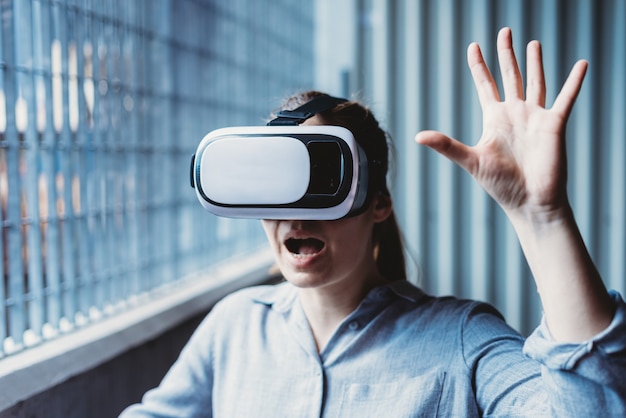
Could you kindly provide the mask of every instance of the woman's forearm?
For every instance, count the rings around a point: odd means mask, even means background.
[[[535,215],[509,214],[509,218],[512,222],[529,265],[535,279],[542,303],[546,322],[554,339],[561,342],[579,342],[587,340],[607,327],[614,316],[614,307],[600,276],[588,252],[577,225],[571,208],[567,206],[552,213],[539,216]]]

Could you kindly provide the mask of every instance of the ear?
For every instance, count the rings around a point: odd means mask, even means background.
[[[379,193],[378,195],[374,197],[372,204],[372,209],[373,219],[375,223],[380,223],[384,221],[389,217],[392,212],[393,207],[392,200],[390,196],[386,194]]]

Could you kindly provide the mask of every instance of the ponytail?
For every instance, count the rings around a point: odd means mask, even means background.
[[[404,248],[400,231],[396,220],[395,213],[392,211],[385,221],[374,225],[373,234],[375,260],[380,274],[390,280],[407,280],[407,277],[404,254]]]

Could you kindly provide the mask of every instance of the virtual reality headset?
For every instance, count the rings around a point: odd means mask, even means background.
[[[337,126],[320,125],[314,126],[299,126],[301,122],[317,113],[331,108],[344,101],[330,96],[321,96],[293,111],[283,111],[267,126],[222,128],[211,132],[202,139],[192,159],[191,168],[191,183],[202,206],[216,215],[239,218],[316,220],[332,220],[354,215],[364,210],[368,202],[369,166],[367,156],[348,129]]]

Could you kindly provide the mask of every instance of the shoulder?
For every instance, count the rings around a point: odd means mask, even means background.
[[[281,283],[279,284],[254,286],[235,291],[222,298],[211,310],[204,321],[203,326],[222,327],[228,328],[232,324],[236,323],[240,326],[247,321],[255,319],[259,319],[281,306],[290,306],[296,296],[296,292],[289,283]]]
[[[230,340],[240,333],[244,333],[262,323],[272,309],[274,304],[289,298],[290,289],[282,284],[276,285],[264,285],[250,287],[235,291],[225,296],[214,305],[196,329],[192,340],[197,341],[199,340],[208,345],[210,341],[216,342]]]
[[[441,321],[451,325],[459,333],[462,340],[466,342],[468,339],[477,340],[506,337],[522,340],[521,335],[507,324],[503,315],[491,304],[481,301],[469,299],[464,299],[451,296],[444,296],[442,297],[432,297],[426,304],[430,312]]]
[[[406,283],[395,283],[389,286],[397,296],[393,303],[396,318],[404,324],[422,335],[426,334],[433,340],[439,340],[443,342],[456,341],[461,344],[466,345],[480,344],[481,341],[503,339],[515,340],[515,345],[521,345],[523,341],[521,336],[505,322],[504,318],[495,307],[482,301],[460,298],[452,296],[433,296],[426,293],[412,284]]]
[[[428,294],[418,287],[411,283],[406,281],[391,283],[389,288],[406,304],[407,308],[422,316],[426,315],[431,320],[436,319],[444,321],[449,321],[460,322],[476,316],[485,315],[501,322],[503,318],[496,308],[489,304],[480,301],[460,298],[453,296],[435,296]]]

